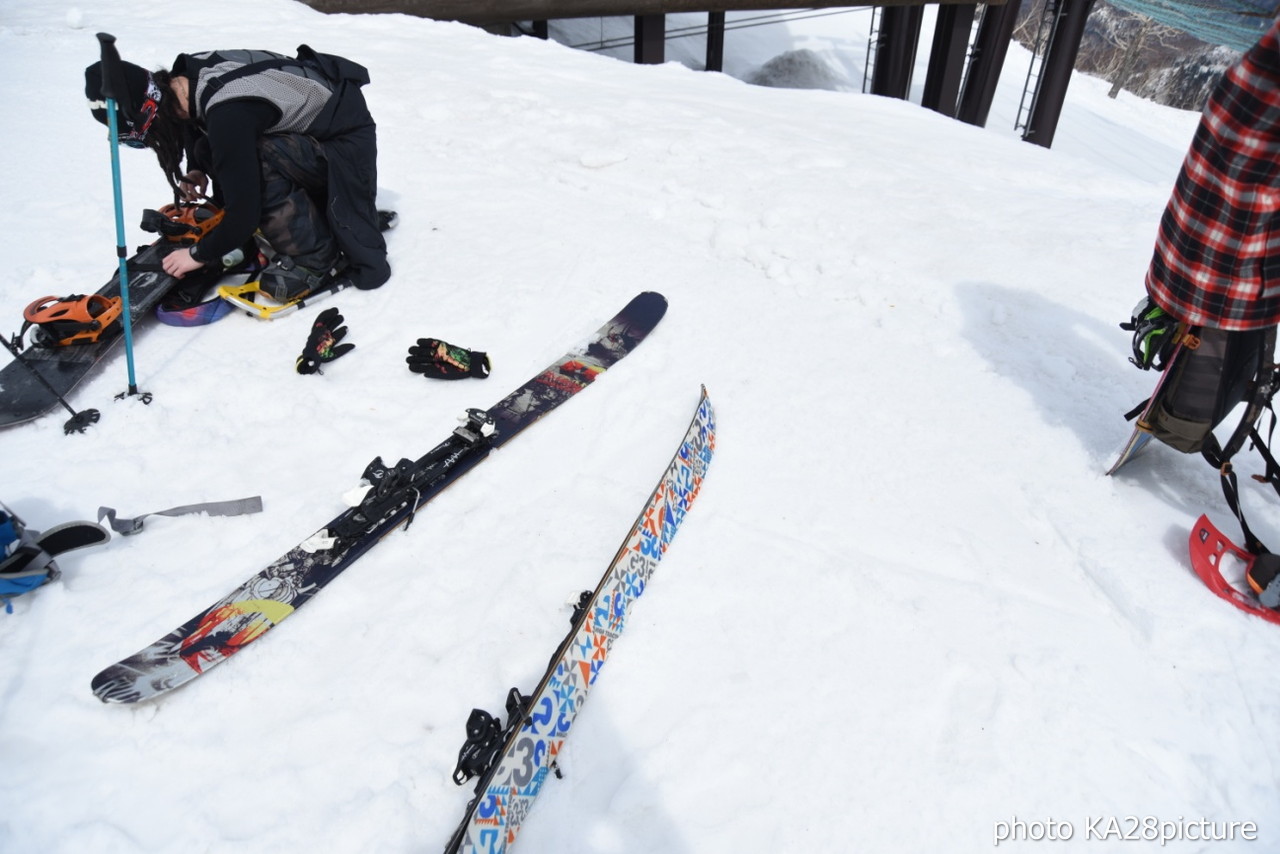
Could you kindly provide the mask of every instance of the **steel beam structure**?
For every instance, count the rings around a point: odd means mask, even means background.
[[[963,76],[970,35],[977,8],[977,4],[939,6],[933,42],[931,49],[921,105],[950,117],[955,117],[961,80]]]
[[[908,98],[910,84],[923,17],[923,5],[887,7],[883,8],[870,90],[872,94],[902,99]]]
[[[986,126],[996,87],[1016,22],[1021,0],[1008,0],[1002,5],[997,6],[988,4],[983,13],[973,53],[969,61],[969,67],[960,96],[956,114],[956,119],[978,126]]]
[[[665,15],[655,14],[651,15],[635,15],[634,20],[634,63],[639,64],[662,64],[665,60]]]
[[[719,72],[723,71],[725,22],[725,11],[716,12],[708,12],[708,24],[706,44],[706,53],[705,70]]]
[[[773,0],[301,0],[322,13],[403,13],[441,20],[454,20],[483,25],[525,20],[542,20],[563,18],[650,15],[690,12],[697,13],[706,12],[849,7],[849,1],[835,2],[824,0],[795,4]],[[919,6],[920,0],[879,0],[875,6]],[[971,2],[973,0],[930,0],[929,5]],[[1007,0],[993,0],[992,5],[999,5]]]
[[[1023,136],[1023,140],[1048,148],[1052,143],[1073,69],[1093,0],[1061,0],[1058,17],[1043,63],[1035,97]]]

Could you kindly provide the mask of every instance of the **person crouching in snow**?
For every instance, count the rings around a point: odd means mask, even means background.
[[[170,70],[150,71],[122,61],[125,91],[137,123],[117,107],[119,143],[153,150],[178,200],[192,201],[206,194],[212,181],[214,202],[224,210],[223,220],[187,252],[170,252],[162,262],[166,273],[179,278],[245,245],[258,229],[278,255],[261,277],[261,290],[282,303],[333,283],[371,290],[384,284],[391,274],[376,207],[376,128],[360,88],[370,80],[366,69],[357,63],[302,46],[296,59],[262,50],[227,50],[178,55]],[[101,62],[86,67],[86,91],[94,119],[107,124],[106,103],[103,99]]]

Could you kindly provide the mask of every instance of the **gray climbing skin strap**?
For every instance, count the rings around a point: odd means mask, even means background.
[[[190,504],[144,514],[133,518],[118,518],[115,508],[100,507],[98,513],[99,522],[106,520],[113,531],[126,536],[131,535],[143,530],[145,519],[151,516],[167,516],[171,517],[204,512],[211,516],[233,516],[261,512],[262,504],[260,495],[236,500]]]

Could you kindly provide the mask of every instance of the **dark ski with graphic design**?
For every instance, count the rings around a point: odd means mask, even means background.
[[[470,409],[450,436],[419,459],[387,464],[378,456],[367,466],[359,486],[346,496],[349,508],[222,599],[146,648],[100,672],[92,681],[93,693],[106,703],[131,703],[156,697],[185,684],[253,642],[299,608],[389,532],[411,521],[416,510],[523,430],[580,391],[639,344],[664,316],[667,303],[662,295],[648,291],[639,295],[591,336],[488,410]]]

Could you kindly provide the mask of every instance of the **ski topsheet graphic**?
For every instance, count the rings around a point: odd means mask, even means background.
[[[704,388],[694,418],[672,461],[642,509],[595,590],[584,592],[574,613],[571,629],[551,660],[550,666],[530,697],[513,688],[507,699],[508,720],[505,729],[496,717],[474,709],[467,723],[468,738],[460,754],[454,779],[460,786],[473,776],[480,776],[465,816],[446,849],[446,854],[499,854],[512,845],[548,775],[555,770],[556,759],[572,725],[634,606],[698,494],[715,448],[715,416]]]
[[[225,660],[288,617],[390,531],[412,520],[415,511],[503,444],[591,383],[597,376],[629,353],[658,324],[667,309],[664,296],[648,291],[639,295],[590,337],[488,410],[470,409],[454,433],[418,460],[402,460],[393,466],[376,457],[365,470],[360,486],[347,495],[349,508],[222,599],[134,655],[106,668],[91,681],[94,694],[107,703],[130,703],[152,698],[185,684]]]

